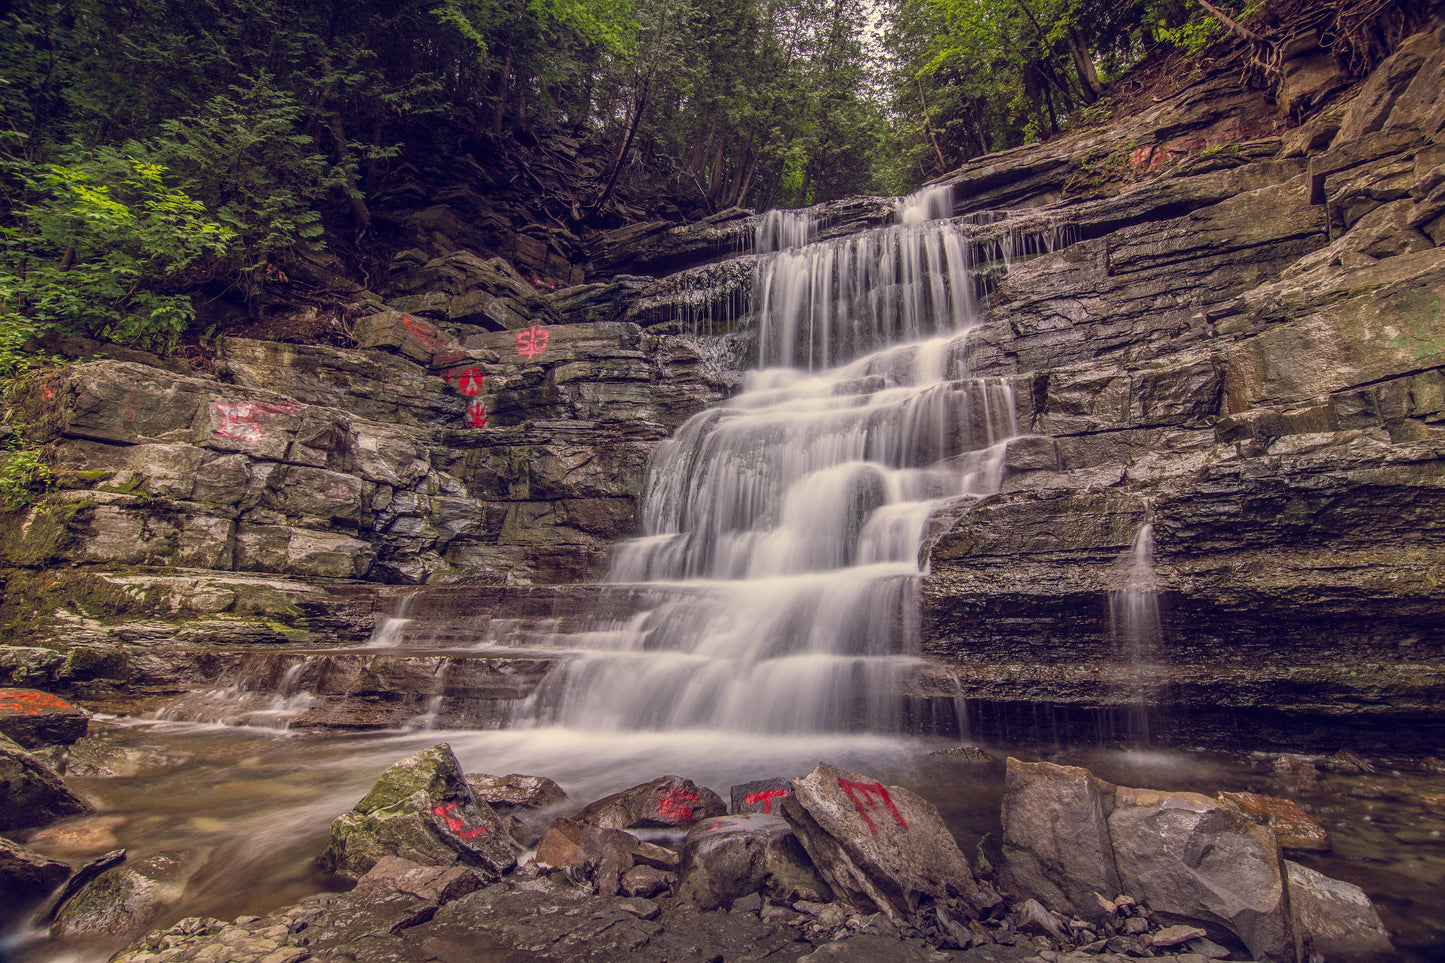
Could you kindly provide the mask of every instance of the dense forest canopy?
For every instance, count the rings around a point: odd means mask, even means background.
[[[551,216],[578,233],[644,213],[662,183],[687,217],[731,207],[797,206],[858,193],[902,193],[978,154],[1045,137],[1107,113],[1106,84],[1150,56],[1199,49],[1259,16],[1241,0],[548,0],[385,0],[366,4],[288,0],[14,0],[0,23],[0,232],[0,308],[5,312],[0,364],[13,369],[25,339],[48,327],[159,349],[171,347],[195,325],[193,294],[200,289],[251,298],[286,277],[288,262],[326,246],[355,254],[387,248],[387,210],[417,190],[418,170],[501,169],[508,157],[529,150],[566,161],[548,184],[565,200]]]

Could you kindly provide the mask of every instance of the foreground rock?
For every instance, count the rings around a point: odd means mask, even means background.
[[[92,812],[92,806],[65,786],[59,775],[7,737],[0,735],[0,832],[26,827],[45,825],[58,819]]]
[[[885,786],[875,779],[820,763],[810,774],[794,781],[792,794],[783,800],[782,811],[820,875],[840,898],[860,907],[874,907],[899,924],[915,916],[923,900],[961,899],[972,915],[986,914],[1000,902],[998,895],[975,879],[967,861],[933,805],[904,788]]]
[[[1248,820],[1235,806],[1195,793],[1144,790],[1113,786],[1080,767],[1008,761],[1003,814],[1004,831],[1001,882],[1008,890],[1063,912],[1098,921],[1114,914],[1118,892],[1144,903],[1160,921],[1198,926],[1213,941],[1247,951],[1251,959],[1295,963],[1301,946],[1331,946],[1330,961],[1395,959],[1387,934],[1365,895],[1350,884],[1294,869],[1281,858],[1279,842],[1269,830]]]
[[[51,936],[56,937],[117,937],[130,938],[142,932],[184,895],[186,883],[204,858],[195,853],[161,852],[135,863],[125,863],[106,869],[58,907],[51,925]]]
[[[735,900],[758,892],[772,902],[789,905],[801,900],[818,903],[831,902],[832,894],[813,867],[787,820],[777,815],[754,813],[714,818],[697,824],[688,834],[683,846],[678,895],[706,910],[730,907]]]
[[[576,815],[576,819],[599,827],[617,829],[646,828],[686,828],[700,819],[727,815],[727,805],[716,793],[685,778],[669,775],[627,789],[591,803]]]
[[[0,733],[26,749],[35,749],[53,745],[70,745],[87,734],[89,714],[65,700],[46,692],[34,690],[9,688],[0,690]]]
[[[409,757],[389,768],[356,807],[336,819],[331,826],[331,845],[318,860],[326,870],[356,879],[368,873],[384,856],[396,856],[425,865],[464,865],[474,868],[491,881],[516,865],[515,851],[497,813],[474,795],[450,747],[443,743]]]

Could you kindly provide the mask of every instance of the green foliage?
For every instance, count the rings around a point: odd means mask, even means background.
[[[1222,28],[1217,19],[1211,16],[1207,16],[1199,20],[1189,22],[1172,29],[1162,24],[1156,27],[1155,34],[1159,40],[1179,48],[1191,56],[1200,52],[1218,36]]]
[[[67,164],[50,164],[14,171],[24,181],[29,203],[17,212],[14,226],[3,228],[5,250],[0,265],[0,289],[19,326],[30,332],[53,327],[120,343],[162,350],[171,348],[194,316],[188,295],[180,293],[205,261],[223,254],[234,237],[233,230],[209,217],[203,205],[166,181],[164,166],[106,147]]]
[[[4,447],[0,449],[0,511],[17,511],[30,505],[37,492],[42,491],[51,478],[52,471],[39,450],[26,445],[20,432],[16,431],[7,438]]]
[[[292,94],[277,89],[265,74],[211,98],[198,113],[163,122],[160,135],[150,145],[156,156],[182,176],[195,199],[229,232],[228,259],[222,268],[228,275],[251,275],[285,254],[323,248],[321,216],[317,208],[328,192],[348,190],[347,166],[354,172],[358,159],[348,155],[337,168],[316,151],[314,139],[300,130],[302,110]]]

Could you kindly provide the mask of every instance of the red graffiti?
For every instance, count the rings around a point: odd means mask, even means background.
[[[517,354],[525,357],[531,360],[545,352],[550,335],[546,328],[538,325],[534,325],[529,329],[516,332],[517,346]]]
[[[70,711],[74,708],[62,698],[46,693],[26,690],[24,691],[0,693],[0,713],[11,713],[23,715],[38,715],[46,711],[57,709]]]
[[[454,368],[444,371],[444,379],[452,384],[459,393],[467,397],[473,397],[481,391],[484,379],[483,373],[476,366],[469,366],[465,368]]]
[[[487,420],[485,406],[479,401],[475,401],[468,407],[466,417],[472,427],[479,430],[485,427]]]
[[[658,815],[673,822],[680,822],[689,821],[693,818],[694,808],[688,802],[696,803],[699,799],[698,794],[679,789],[670,792],[663,796],[658,805]]]
[[[433,364],[440,366],[450,366],[467,359],[467,352],[460,350],[456,350],[435,354],[433,357]]]
[[[213,430],[213,434],[230,439],[247,442],[258,442],[262,435],[261,422],[266,414],[293,414],[299,410],[297,405],[262,402],[233,404],[217,402],[211,407],[222,423]]]
[[[452,814],[456,807],[456,802],[451,802],[444,805],[438,805],[431,808],[430,812],[434,815],[444,819],[449,829],[463,839],[469,839],[488,833],[490,827],[483,825],[476,827],[469,827],[463,819]]]
[[[554,291],[558,288],[556,283],[547,281],[534,276],[527,276],[526,280],[535,287],[542,288],[549,291]]]
[[[838,784],[853,802],[855,807],[873,835],[877,835],[877,829],[869,815],[868,810],[876,811],[878,807],[877,800],[873,797],[880,797],[895,821],[907,832],[909,828],[893,802],[886,788],[880,782],[866,783],[846,780],[839,777]]]
[[[772,800],[789,795],[789,791],[784,789],[773,789],[750,794],[744,796],[744,802],[750,806],[762,802],[764,815],[770,813]]]
[[[446,340],[440,331],[426,321],[416,319],[404,314],[402,320],[404,326],[428,352],[434,354],[446,348]]]

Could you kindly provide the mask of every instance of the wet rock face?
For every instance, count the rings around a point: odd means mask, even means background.
[[[465,865],[493,880],[516,864],[515,850],[495,811],[473,794],[449,746],[440,744],[393,765],[353,809],[337,818],[331,826],[331,845],[318,861],[329,871],[353,878],[361,877],[388,855],[431,866]]]
[[[1430,588],[1445,571],[1439,537],[1445,504],[1438,310],[1445,301],[1445,249],[1430,231],[1439,226],[1441,67],[1445,43],[1438,26],[1411,39],[1359,89],[1328,107],[1335,120],[1312,134],[1230,144],[1228,165],[1209,147],[1225,119],[1197,96],[1130,121],[1139,132],[1157,124],[1148,162],[1160,172],[1107,196],[1048,204],[1042,211],[1071,224],[1081,241],[1009,271],[973,339],[973,372],[1014,381],[1024,437],[1010,444],[1004,490],[995,498],[941,518],[923,591],[923,651],[948,667],[939,675],[970,694],[966,731],[1002,741],[1065,739],[1240,745],[1239,735],[1302,748],[1337,749],[1334,721],[1347,716],[1357,744],[1428,753],[1445,728],[1433,705],[1445,694],[1444,639]],[[1160,625],[1150,649],[1133,647],[1110,612],[1110,593],[1129,589],[1131,543],[1147,522],[1153,533],[1149,596]],[[1068,138],[1044,165],[1027,152],[998,155],[991,178],[1011,165],[1040,191],[1071,164]],[[1293,53],[1297,105],[1335,96],[1337,82],[1302,65],[1313,55],[1306,42]],[[985,177],[970,167],[959,184]]]
[[[58,466],[75,481],[50,504],[36,508],[54,522],[22,526],[3,545],[6,564],[40,566],[61,558],[94,567],[165,566],[335,579],[419,582],[461,575],[521,583],[573,581],[599,575],[610,542],[635,532],[635,508],[649,452],[680,421],[721,397],[725,380],[690,345],[625,324],[560,325],[540,307],[520,332],[446,325],[398,310],[376,315],[363,328],[365,351],[293,346],[233,339],[221,346],[220,378],[175,373],[135,363],[97,362],[73,367],[35,399],[58,444]]]
[[[23,689],[0,689],[0,733],[26,749],[35,749],[50,745],[69,745],[86,735],[90,714],[65,700],[46,692]]]

